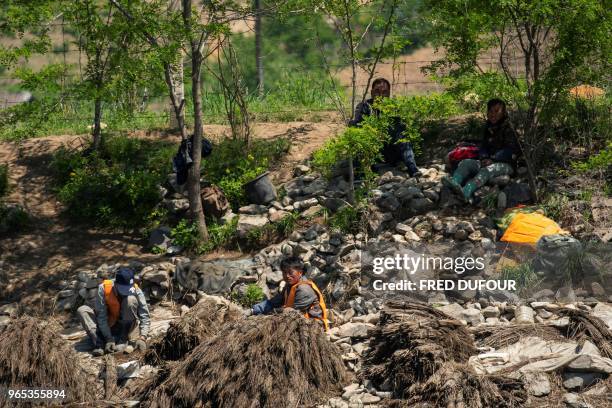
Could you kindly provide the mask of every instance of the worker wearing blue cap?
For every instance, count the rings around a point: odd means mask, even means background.
[[[116,343],[126,343],[130,335],[139,327],[140,336],[133,343],[135,348],[145,351],[150,324],[148,305],[143,292],[134,281],[134,270],[123,266],[117,271],[114,280],[108,279],[98,286],[98,293],[95,304],[95,309],[85,304],[76,310],[83,326],[94,346],[93,354],[96,356],[117,351]]]

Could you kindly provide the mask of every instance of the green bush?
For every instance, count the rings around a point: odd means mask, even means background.
[[[263,290],[256,284],[252,283],[248,285],[243,293],[232,292],[231,297],[232,301],[236,302],[244,307],[249,308],[261,301],[265,298]]]
[[[140,139],[118,136],[108,138],[98,151],[85,155],[80,152],[61,149],[57,152],[52,163],[58,187],[58,197],[65,206],[67,214],[77,220],[94,224],[101,227],[142,227],[150,217],[160,200],[158,185],[163,183],[170,169],[172,155],[176,149],[173,145]]]
[[[234,217],[230,222],[223,224],[209,223],[208,225],[209,241],[205,243],[201,243],[197,249],[199,253],[205,253],[221,247],[228,246],[235,239],[238,220],[238,217]]]
[[[251,146],[248,150],[242,140],[226,138],[213,147],[213,154],[202,161],[203,174],[207,180],[221,188],[234,209],[247,203],[243,188],[244,184],[260,175],[269,169],[270,164],[279,160],[290,149],[290,141],[286,138],[277,138],[268,140],[262,139],[252,141]]]
[[[592,171],[609,171],[612,167],[612,142],[607,147],[602,150],[598,153],[591,156],[584,162],[576,162],[572,163],[572,168],[579,171],[583,172]]]
[[[28,226],[30,222],[30,219],[26,211],[22,208],[18,206],[10,206],[0,203],[0,234],[5,234],[19,231]]]
[[[501,276],[500,280],[514,280],[516,283],[516,287],[519,294],[523,294],[533,290],[541,283],[541,279],[536,274],[530,262],[526,262],[513,266],[507,266],[502,268]]]
[[[171,231],[171,237],[174,245],[182,246],[185,249],[190,250],[195,248],[199,241],[197,225],[183,218]]]
[[[405,129],[399,142],[411,142],[414,151],[418,154],[422,141],[421,129],[431,121],[444,118],[459,112],[459,109],[451,96],[446,94],[434,94],[427,96],[418,96],[385,98],[376,102],[375,107],[380,114],[365,117],[359,127],[350,127],[346,129],[339,135],[327,141],[322,148],[315,152],[313,163],[316,168],[324,174],[330,175],[337,163],[350,158],[358,162],[360,169],[366,173],[366,180],[372,175],[370,168],[380,157],[380,152],[385,143],[389,142],[388,130],[396,118],[400,119]]]
[[[4,197],[8,192],[9,186],[8,170],[8,166],[6,165],[0,165],[0,198]]]
[[[328,219],[328,225],[333,229],[338,230],[344,233],[357,233],[365,231],[365,223],[366,219],[365,214],[365,208],[363,205],[351,206],[348,205],[341,208]]]

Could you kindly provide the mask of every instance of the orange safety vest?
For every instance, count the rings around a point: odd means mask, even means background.
[[[105,299],[108,315],[108,324],[111,328],[119,320],[121,304],[118,298],[113,290],[112,291],[114,282],[111,280],[104,280],[103,283]],[[135,284],[133,284],[135,288],[139,287]]]
[[[323,323],[326,331],[329,330],[329,322],[327,316],[327,311],[325,302],[322,294],[319,289],[313,281],[307,280],[302,280],[297,283],[291,287],[289,291],[285,292],[284,298],[284,302],[283,307],[293,307],[295,299],[296,290],[299,285],[306,284],[310,286],[314,290],[318,297],[319,304],[321,308],[322,312],[322,317],[315,317],[310,315],[309,310],[316,306],[314,302],[304,313],[304,317],[319,320]]]

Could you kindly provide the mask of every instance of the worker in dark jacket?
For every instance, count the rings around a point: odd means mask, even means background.
[[[412,147],[409,142],[397,142],[404,137],[405,126],[399,117],[392,117],[392,122],[388,131],[390,137],[390,141],[384,145],[381,152],[384,159],[385,163],[392,165],[402,161],[406,166],[410,177],[417,177],[421,175],[416,164]],[[349,126],[356,126],[360,124],[366,116],[373,114],[378,114],[377,110],[373,108],[374,101],[379,98],[386,98],[390,97],[391,87],[389,81],[383,78],[378,78],[373,81],[371,88],[371,98],[358,104],[355,110],[354,119],[349,122]]]
[[[451,177],[446,177],[442,179],[443,184],[455,191],[465,202],[472,202],[474,192],[483,186],[492,178],[504,175],[512,175],[515,170],[517,159],[520,155],[521,151],[515,132],[511,127],[507,118],[507,111],[505,102],[500,99],[491,99],[487,104],[487,121],[484,129],[482,142],[479,148],[479,159],[464,159],[459,164]]]
[[[294,309],[302,313],[305,318],[314,319],[321,322],[325,329],[328,329],[327,311],[324,299],[322,294],[315,283],[305,278],[304,275],[305,270],[304,265],[300,258],[294,257],[290,257],[282,261],[280,266],[285,284],[283,290],[270,299],[266,300],[254,305],[251,309],[246,312],[246,316],[271,313],[274,309],[281,308],[287,309],[289,308]]]

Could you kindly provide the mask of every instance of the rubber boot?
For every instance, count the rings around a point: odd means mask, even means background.
[[[463,180],[463,176],[459,174],[456,170],[452,177],[446,176],[442,178],[442,184],[449,188],[456,194],[463,197],[463,192],[461,184]]]
[[[464,197],[465,201],[469,203],[473,203],[473,195],[476,190],[477,190],[479,186],[473,181],[469,181],[463,188],[462,191],[462,196]]]

